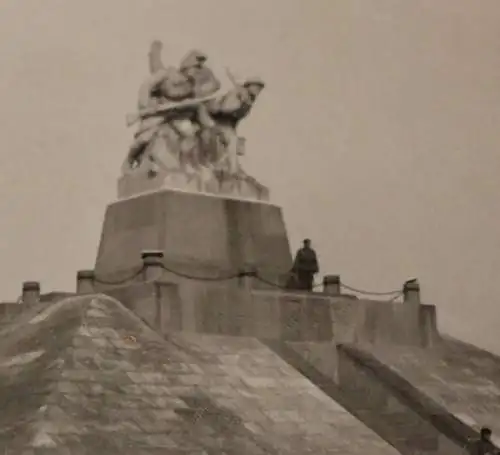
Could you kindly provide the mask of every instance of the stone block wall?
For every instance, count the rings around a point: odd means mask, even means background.
[[[148,283],[137,283],[130,285],[112,288],[106,291],[106,294],[118,300],[142,319],[150,326],[156,330],[161,331],[165,328],[170,330],[174,329],[173,324],[170,320],[165,321],[164,313],[169,314],[172,308],[175,308],[175,293],[176,289],[168,285],[152,282]],[[168,293],[171,289],[174,294],[170,295]],[[179,330],[179,323],[177,329]]]
[[[436,343],[440,340],[436,325],[435,307],[430,305],[415,305],[411,304],[368,300],[348,300],[334,296],[331,300],[333,330],[337,343],[374,344],[391,344],[426,347]]]
[[[213,283],[191,288],[187,292],[175,283],[157,282],[148,282],[110,288],[105,293],[119,300],[153,327],[163,332],[172,331],[183,331],[222,335],[247,336],[264,339],[276,339],[300,342],[331,342],[333,338],[330,307],[327,300],[315,300],[291,294],[281,294],[251,293],[247,289]]]
[[[177,283],[163,281],[153,282],[137,282],[131,285],[110,287],[104,292],[117,298],[133,310],[155,328],[164,331],[181,331],[239,336],[248,336],[263,339],[303,342],[326,342],[380,345],[393,345],[426,347],[439,342],[435,318],[435,307],[428,305],[416,305],[375,301],[346,299],[313,293],[289,292],[253,289],[243,282],[235,280],[228,282],[204,282],[188,281]]]
[[[0,303],[0,325],[6,324],[23,312],[25,308],[22,304],[12,302]]]
[[[271,280],[275,281],[276,276],[289,271],[292,264],[290,249],[282,212],[278,206],[266,203],[243,201],[169,190],[164,190],[115,202],[107,206],[95,268],[96,274],[110,280],[131,272],[140,265],[141,252],[145,250],[160,250],[164,252],[164,264],[173,270],[193,276],[207,277],[234,274],[249,263],[257,267]],[[165,272],[162,279],[180,283],[184,280],[172,273]]]

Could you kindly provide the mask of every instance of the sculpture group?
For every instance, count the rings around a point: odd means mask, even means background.
[[[238,124],[249,114],[265,84],[259,78],[250,78],[238,83],[228,70],[226,80],[230,80],[230,85],[225,87],[207,64],[208,56],[197,50],[190,51],[183,59],[178,67],[164,65],[161,58],[162,42],[156,41],[151,44],[149,55],[149,76],[139,89],[137,112],[127,116],[127,126],[138,125],[134,138],[123,167],[124,177],[136,173],[151,179],[160,177],[164,180],[170,178],[180,179],[187,185],[193,182],[198,190],[218,193],[224,181],[233,184],[244,181],[257,187],[261,186],[244,172],[238,159],[244,152],[244,139],[238,135]]]

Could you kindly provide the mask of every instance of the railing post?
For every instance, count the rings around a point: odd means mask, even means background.
[[[338,275],[325,275],[323,278],[323,292],[328,295],[337,296],[341,294],[341,285],[340,276]]]
[[[255,265],[251,264],[245,264],[240,270],[240,275],[238,279],[238,286],[243,289],[250,290],[253,288],[253,282],[255,277],[257,273],[257,269]]]
[[[405,282],[403,287],[403,291],[404,303],[417,304],[421,304],[420,291],[420,287],[419,283],[417,279],[413,279]]]
[[[40,302],[40,283],[36,281],[25,281],[22,286],[22,303],[29,306]]]
[[[143,281],[153,281],[161,279],[163,272],[163,267],[162,269],[164,255],[162,251],[158,250],[151,250],[147,251],[143,251],[141,254],[143,265]]]
[[[81,270],[77,272],[76,283],[76,294],[90,294],[95,292],[95,275],[94,270]]]

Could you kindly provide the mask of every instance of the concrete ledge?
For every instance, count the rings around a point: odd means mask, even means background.
[[[287,299],[292,302],[298,302],[305,307],[317,305],[328,305],[331,312],[329,318],[332,322],[332,335],[337,343],[345,343],[382,345],[386,344],[427,347],[437,344],[441,339],[436,326],[436,308],[431,305],[407,305],[403,303],[363,299],[354,299],[349,295],[331,296],[322,293],[294,291],[268,290],[262,290],[252,289],[253,299],[262,302],[269,302]]]
[[[252,290],[250,304],[255,325],[255,336],[259,338],[279,339],[291,341],[315,341],[319,342],[332,341],[334,336],[328,299],[317,297],[313,294],[285,292],[269,292]]]
[[[333,338],[330,307],[327,300],[304,299],[300,296],[273,294],[269,296],[251,293],[248,289],[214,283],[206,284],[198,288],[191,286],[186,289],[176,283],[161,281],[153,281],[113,287],[102,292],[115,298],[132,310],[152,327],[163,333],[170,331],[182,331],[224,335],[241,336],[302,342],[330,342]]]
[[[337,342],[342,343],[369,344],[379,345],[390,344],[425,347],[435,344],[439,341],[440,337],[437,331],[436,322],[435,307],[428,305],[408,305],[401,303],[378,301],[362,299],[358,300],[348,300],[336,297],[331,299],[331,306],[334,336]]]
[[[350,412],[363,423],[392,445],[403,455],[424,454],[458,455],[463,453],[459,443],[454,442],[431,422],[429,416],[436,408],[423,416],[413,409],[413,402],[401,400],[391,387],[387,387],[383,379],[374,376],[370,369],[361,366],[347,354],[349,347],[343,346],[336,347],[333,343],[303,343],[283,342],[272,340],[260,340],[319,388],[328,396]]]
[[[435,430],[445,438],[439,436],[438,440],[440,449],[448,448],[451,452],[443,451],[438,453],[463,453],[455,450],[464,446],[468,439],[480,436],[475,430],[462,422],[432,399],[421,392],[410,383],[390,368],[382,363],[372,355],[354,346],[338,345],[339,379],[340,386],[348,393],[354,394],[360,398],[359,405],[367,412],[373,413],[374,418],[381,415],[382,410],[390,404],[406,409],[405,413],[410,419],[410,413],[414,413],[425,421],[430,423]],[[378,403],[367,397],[373,397],[378,395]]]
[[[40,295],[40,302],[44,303],[47,302],[54,302],[64,298],[70,297],[76,295],[76,293],[67,292],[59,291],[52,291],[54,292],[45,293]]]
[[[437,343],[440,339],[436,328],[434,307],[427,305],[409,305],[379,301],[355,300],[315,293],[270,291],[250,289],[237,282],[176,282],[162,279],[153,283],[141,281],[121,286],[110,287],[101,291],[118,298],[156,329],[228,335],[303,342],[325,342],[334,340],[339,343],[382,345],[386,344],[424,347]]]

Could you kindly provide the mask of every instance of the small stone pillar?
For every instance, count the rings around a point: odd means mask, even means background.
[[[238,286],[243,289],[249,290],[252,289],[253,285],[254,278],[257,274],[257,269],[255,265],[251,264],[247,264],[240,269],[240,276],[238,279]]]
[[[328,295],[337,296],[341,294],[341,286],[340,276],[338,275],[325,275],[323,278],[323,292]]]
[[[417,279],[413,279],[415,280],[410,280],[405,282],[403,287],[403,291],[404,303],[417,304],[417,305],[421,303],[420,296],[420,286]]]
[[[152,250],[148,251],[143,251],[141,254],[143,265],[143,281],[153,281],[161,279],[163,272],[162,264],[164,255],[162,251],[158,250]]]
[[[22,288],[22,303],[26,305],[31,305],[36,304],[40,302],[40,283],[35,281],[28,281],[23,283]]]
[[[94,270],[81,270],[77,272],[77,277],[76,290],[77,294],[90,294],[95,292],[94,283],[95,285],[95,275]]]

